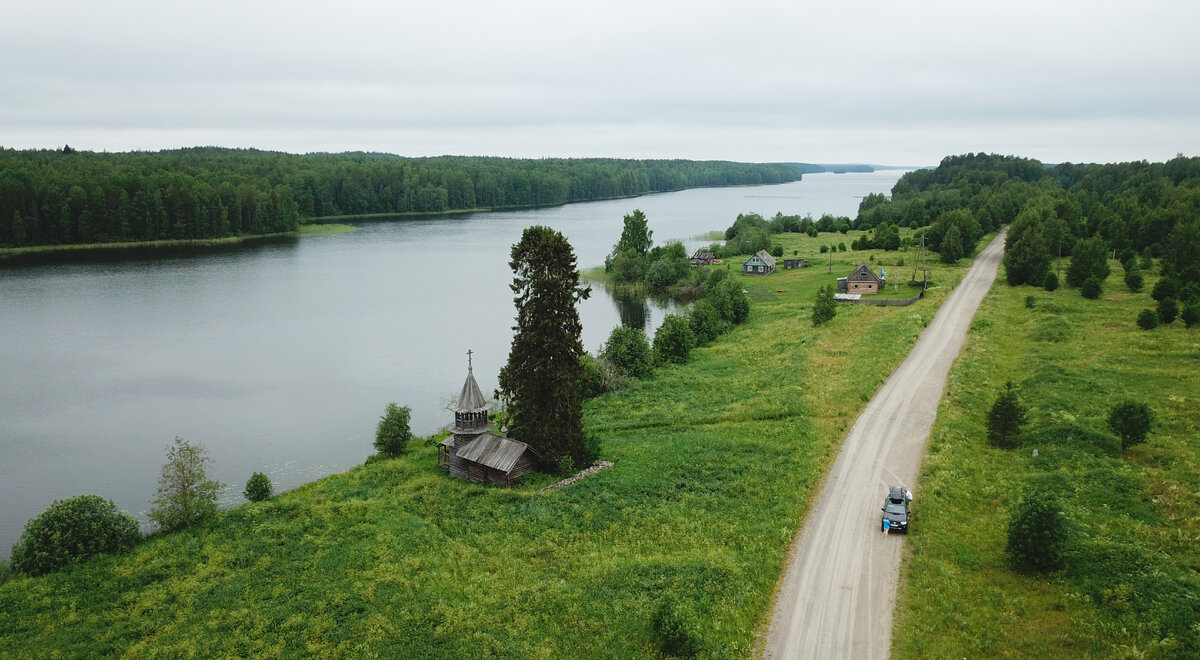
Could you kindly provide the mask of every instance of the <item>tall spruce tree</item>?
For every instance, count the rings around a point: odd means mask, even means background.
[[[541,456],[544,470],[562,471],[569,465],[581,465],[585,460],[581,404],[577,388],[582,376],[581,358],[583,351],[580,321],[575,303],[590,296],[590,287],[580,287],[575,252],[562,234],[548,227],[534,226],[525,230],[519,243],[512,247],[513,292],[517,315],[508,363],[499,373],[499,382],[513,414],[509,429],[512,437],[528,444]]]

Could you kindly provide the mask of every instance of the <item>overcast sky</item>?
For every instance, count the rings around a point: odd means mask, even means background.
[[[1034,157],[1046,162],[1164,161],[1178,153],[1200,156],[1200,1],[1116,2],[860,0],[816,2],[489,0],[288,2],[220,1],[80,2],[5,0],[0,17],[0,147],[130,151],[209,145],[289,151],[377,151],[413,156],[450,154],[525,157],[626,157],[932,165],[948,154],[987,152]]]

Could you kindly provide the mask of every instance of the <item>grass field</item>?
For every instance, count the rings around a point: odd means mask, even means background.
[[[1155,280],[1149,277],[1144,292],[1133,294],[1122,284],[1124,273],[1116,262],[1101,300],[1085,300],[1076,289],[1043,290],[1005,285],[1002,274],[974,321],[964,353],[953,369],[932,436],[917,498],[894,633],[896,657],[1083,658],[1185,658],[1200,653],[1200,509],[1196,494],[1200,476],[1200,446],[1195,435],[1200,416],[1200,331],[1175,323],[1146,333],[1135,326],[1138,312],[1155,304],[1148,293]],[[1060,498],[1072,523],[1067,568],[1044,577],[1010,569],[1004,549],[1010,512],[1028,486],[1052,491]],[[985,438],[985,417],[1005,381],[1012,379],[1030,413],[1022,446],[1008,451],[989,447]],[[1105,421],[1111,407],[1123,398],[1146,402],[1158,418],[1146,444],[1135,446],[1123,456]]]
[[[129,552],[41,578],[19,578],[0,586],[0,648],[13,657],[96,656],[155,657],[654,657],[659,647],[650,620],[669,593],[675,614],[689,624],[701,657],[737,658],[750,656],[792,536],[842,437],[870,396],[903,357],[966,267],[937,268],[927,299],[909,307],[842,306],[830,325],[814,329],[809,318],[816,290],[870,257],[867,253],[835,253],[832,274],[815,266],[741,280],[755,301],[749,322],[694,354],[690,364],[663,369],[630,389],[594,399],[585,406],[585,427],[616,466],[563,490],[536,494],[554,478],[536,474],[511,491],[451,480],[436,466],[434,447],[422,443],[400,459],[365,465],[276,496],[269,502],[237,506],[203,529],[153,537]],[[812,248],[805,236],[783,236],[787,252]]]

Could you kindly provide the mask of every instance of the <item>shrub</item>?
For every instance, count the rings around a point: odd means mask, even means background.
[[[847,251],[847,247],[845,243],[844,242],[840,242],[837,247],[839,252],[845,252]]]
[[[1097,299],[1102,295],[1103,291],[1101,279],[1093,275],[1086,278],[1080,288],[1081,295],[1085,298],[1090,299]]]
[[[1175,299],[1168,297],[1159,302],[1157,312],[1161,325],[1167,325],[1173,322],[1176,318],[1178,314],[1178,304]]]
[[[273,487],[268,477],[264,474],[260,472],[254,472],[249,479],[244,489],[243,494],[248,501],[253,502],[259,502],[270,498],[273,494]]]
[[[728,331],[730,324],[722,319],[721,314],[713,304],[707,300],[702,299],[694,303],[689,313],[690,325],[696,340],[697,345],[705,345],[716,339],[719,335]]]
[[[615,327],[601,350],[600,357],[617,369],[634,378],[643,378],[651,374],[653,370],[653,357],[650,344],[643,330],[624,326]]]
[[[678,280],[678,274],[676,269],[668,260],[660,259],[651,263],[645,274],[645,279],[654,286],[660,288],[665,288],[670,286]]]
[[[1138,293],[1144,288],[1144,279],[1140,269],[1134,268],[1127,271],[1125,277],[1125,282],[1131,292]]]
[[[1111,272],[1108,262],[1108,247],[1103,239],[1097,237],[1089,239],[1079,239],[1072,250],[1071,260],[1067,270],[1066,280],[1069,285],[1081,287],[1088,278],[1094,277],[1102,282]]]
[[[664,654],[676,657],[694,657],[699,651],[699,642],[693,622],[680,608],[675,600],[669,596],[661,600],[655,610],[652,619],[652,630],[661,650]]]
[[[695,336],[686,317],[676,314],[668,314],[656,332],[653,343],[653,350],[657,363],[665,363],[670,362],[680,364],[686,363],[691,349],[696,346]]]
[[[205,464],[210,461],[204,449],[198,445],[193,445],[176,436],[174,445],[168,448],[168,461],[162,468],[156,496],[152,502],[149,518],[163,530],[174,531],[205,521],[214,516],[217,510],[217,496],[221,485],[218,481],[207,479]]]
[[[1117,405],[1111,410],[1107,420],[1110,428],[1120,437],[1123,451],[1134,445],[1144,442],[1153,424],[1153,413],[1146,404],[1127,400]]]
[[[836,303],[833,288],[830,284],[820,288],[817,293],[812,313],[812,321],[814,325],[821,325],[833,319],[836,315]]]
[[[1063,566],[1064,554],[1069,535],[1068,521],[1058,501],[1050,494],[1043,492],[1026,493],[1018,504],[1013,514],[1008,528],[1006,549],[1013,564],[1018,567],[1039,572],[1053,570]]]
[[[399,406],[393,402],[387,405],[385,413],[381,418],[377,426],[377,432],[374,447],[382,454],[388,457],[395,457],[401,455],[407,448],[409,442],[413,436],[410,428],[411,410],[408,406]]]
[[[819,248],[819,253],[823,254],[827,253],[829,249],[827,245],[821,245]]]
[[[1059,286],[1059,280],[1057,274],[1052,272],[1048,272],[1044,281],[1043,286],[1044,290],[1051,292],[1056,290]]]
[[[1036,299],[1032,296],[1026,296],[1025,301],[1025,307],[1028,309],[1033,309],[1036,303]]]
[[[1153,310],[1149,309],[1145,309],[1137,316],[1137,325],[1144,330],[1152,330],[1158,327],[1159,323],[1159,315]]]
[[[1184,303],[1193,304],[1200,300],[1200,282],[1194,281],[1184,284],[1180,289],[1180,293],[1178,300]]]
[[[605,366],[611,366],[597,357],[585,352],[580,356],[582,376],[580,382],[580,396],[585,399],[597,396],[609,390],[605,388],[603,370]]]
[[[748,318],[750,307],[750,301],[742,291],[741,286],[734,280],[723,276],[726,271],[715,271],[721,273],[722,277],[711,277],[704,283],[704,298],[712,304],[718,311],[723,320],[735,325],[742,323]]]
[[[1185,324],[1188,329],[1196,325],[1200,320],[1200,306],[1194,305],[1185,306],[1181,314],[1181,319]]]
[[[141,538],[138,522],[130,515],[117,509],[114,503],[97,495],[82,495],[54,501],[48,509],[27,522],[19,540],[12,548],[11,565],[12,571],[35,575],[41,575],[100,554],[120,551],[135,545]]]
[[[784,247],[780,244],[773,244],[770,249],[769,252],[771,255],[777,258],[782,258],[784,253]]]
[[[999,448],[1010,449],[1016,446],[1016,440],[1026,419],[1026,412],[1019,400],[1016,390],[1012,382],[1008,381],[989,412],[987,422],[987,436],[990,443]]]
[[[1177,298],[1179,291],[1178,283],[1172,278],[1168,277],[1164,277],[1158,281],[1152,289],[1151,294],[1153,299],[1160,302],[1167,298]]]

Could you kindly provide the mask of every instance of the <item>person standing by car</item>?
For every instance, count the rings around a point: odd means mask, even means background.
[[[884,536],[888,535],[890,527],[890,522],[885,516],[882,523],[882,532]]]

